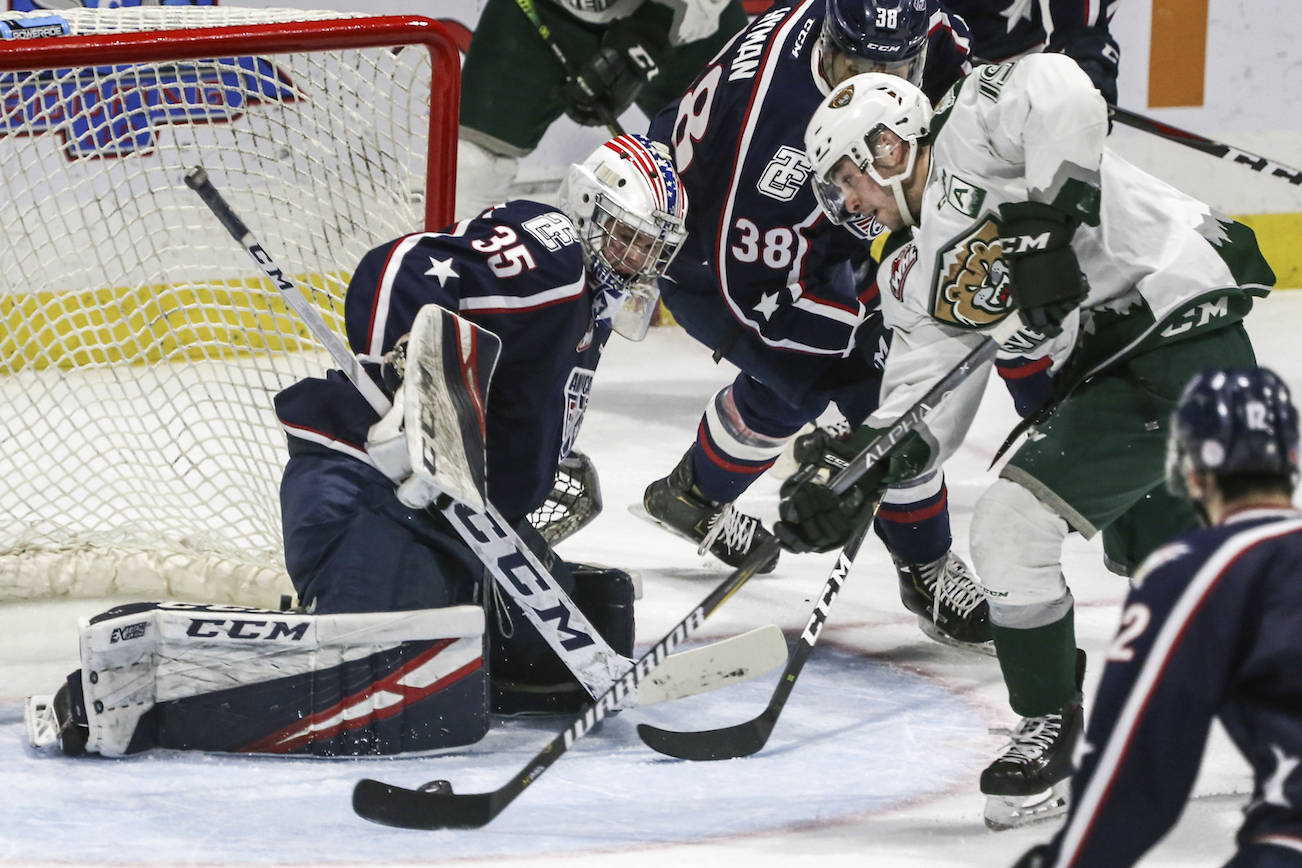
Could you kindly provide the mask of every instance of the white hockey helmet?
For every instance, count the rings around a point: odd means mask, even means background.
[[[860,217],[848,209],[843,189],[835,179],[835,170],[847,160],[883,187],[891,189],[906,225],[914,225],[915,219],[906,202],[902,185],[910,179],[916,165],[918,142],[929,134],[933,112],[929,101],[919,88],[899,77],[883,73],[865,73],[851,77],[824,99],[808,124],[805,135],[805,151],[813,166],[813,187],[820,205],[832,220],[840,225]],[[900,148],[907,148],[907,156],[900,155]]]
[[[635,133],[616,137],[602,144],[583,163],[572,165],[560,188],[561,205],[578,230],[587,270],[596,287],[593,309],[598,319],[609,319],[614,330],[630,340],[641,340],[645,335],[659,298],[658,280],[677,253],[685,237],[686,192],[664,146]]]

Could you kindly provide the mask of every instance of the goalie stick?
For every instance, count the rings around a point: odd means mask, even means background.
[[[1143,116],[1116,106],[1109,106],[1110,115],[1117,122],[1187,146],[1218,158],[1226,159],[1272,177],[1278,177],[1295,186],[1302,185],[1302,171],[1276,161]]]
[[[487,500],[476,497],[478,509],[443,493],[433,503],[553,649],[594,698],[609,692],[633,663],[610,647],[541,563]],[[275,286],[284,302],[295,311],[370,405],[383,418],[392,405],[337,334],[326,325],[320,313],[269,254],[217,190],[202,167],[195,167],[185,175],[185,183],[195,191]],[[756,669],[719,668],[702,655],[710,669],[690,672],[691,660],[679,662],[678,668],[695,688],[688,691],[687,685],[657,685],[659,693],[667,699],[707,690],[760,674]],[[723,641],[757,652],[761,661],[771,659],[777,650],[772,633],[756,633]],[[736,659],[736,649],[720,650],[719,657]],[[636,703],[632,693],[623,694],[628,705]],[[472,324],[457,318],[456,323],[473,328]]]
[[[777,539],[769,539],[764,542],[732,573],[635,663],[612,687],[583,709],[573,721],[534,756],[507,782],[495,790],[479,793],[459,793],[405,788],[371,779],[362,779],[354,788],[352,804],[355,812],[363,818],[380,824],[416,829],[479,828],[490,822],[567,751],[573,743],[587,734],[611,711],[618,707],[622,696],[634,691],[670,652],[699,628],[704,620],[736,592],[778,549]]]
[[[851,534],[829,575],[766,708],[756,718],[731,726],[701,731],[671,731],[645,724],[638,725],[638,734],[646,745],[663,754],[689,760],[715,760],[751,756],[763,748],[771,734],[801,671],[817,642],[831,607],[847,579],[857,553],[872,524],[870,518]],[[928,412],[975,372],[993,359],[999,347],[1022,328],[1020,315],[1012,313],[991,331],[990,338],[972,350],[885,431],[870,443],[830,481],[829,486],[837,495],[843,493],[888,453],[891,448],[919,425]]]

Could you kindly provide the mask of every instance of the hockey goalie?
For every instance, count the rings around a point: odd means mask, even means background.
[[[627,572],[563,562],[528,520],[549,498],[564,459],[572,477],[594,476],[573,449],[601,351],[612,329],[635,341],[644,336],[657,299],[656,280],[681,245],[686,202],[667,156],[637,135],[608,141],[566,176],[560,209],[526,200],[503,203],[440,231],[407,235],[373,249],[357,265],[344,301],[347,343],[393,406],[382,416],[340,371],[298,382],[276,396],[276,410],[287,434],[289,458],[280,484],[286,565],[300,604],[289,612],[174,603],[138,603],[111,610],[80,624],[81,665],[51,699],[33,698],[28,705],[28,734],[37,746],[58,742],[64,752],[118,756],[156,748],[349,756],[423,751],[473,743],[487,731],[490,714],[574,712],[591,699],[584,654],[625,670],[634,644],[633,583]],[[540,607],[531,596],[547,580],[555,607]],[[522,539],[528,553],[502,544]]]

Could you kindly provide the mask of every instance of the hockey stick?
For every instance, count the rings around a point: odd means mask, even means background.
[[[831,607],[848,577],[854,559],[872,523],[871,517],[848,538],[808,619],[796,650],[792,653],[767,706],[759,716],[739,724],[716,729],[696,731],[671,731],[645,724],[638,725],[638,734],[646,745],[663,754],[689,760],[712,760],[736,758],[753,755],[763,748],[771,734],[799,675],[818,639]],[[926,414],[977,370],[993,359],[1001,344],[1014,335],[1022,326],[1020,316],[1014,313],[996,326],[985,341],[971,351],[883,433],[861,451],[828,485],[835,493],[843,493],[898,442],[921,423]]]
[[[1143,116],[1116,106],[1108,106],[1113,119],[1123,124],[1187,146],[1213,156],[1225,159],[1246,166],[1254,171],[1281,178],[1294,185],[1302,185],[1302,171],[1270,159]]]
[[[592,88],[573,65],[553,37],[549,28],[540,18],[532,0],[516,0],[517,4],[534,26],[541,39],[557,59],[568,78],[575,81],[584,94],[592,100],[609,132],[614,136],[623,136],[626,132],[607,106],[598,99]]]
[[[508,781],[496,790],[478,793],[435,792],[409,789],[370,779],[359,780],[353,791],[353,810],[367,820],[387,825],[416,829],[479,828],[491,821],[566,752],[573,743],[587,734],[612,710],[619,706],[621,697],[636,690],[638,686],[674,648],[695,632],[708,617],[754,575],[757,569],[778,552],[777,539],[767,539],[746,560],[649,650],[612,687],[582,710],[571,724],[556,736]]]
[[[492,505],[485,500],[482,512],[442,494],[434,504],[517,604],[526,617],[594,698],[610,690],[633,662],[614,651]],[[276,287],[285,303],[298,314],[340,368],[382,418],[390,408],[390,402],[339,337],[325,323],[317,309],[264,248],[221,195],[200,166],[187,172],[185,179]],[[689,675],[697,687],[689,692],[685,685],[658,685],[660,694],[670,698],[710,689],[760,674],[754,670],[723,670],[715,667]],[[749,634],[726,641],[764,652],[761,659],[770,659],[776,648],[772,635]],[[689,661],[677,661],[686,676]]]

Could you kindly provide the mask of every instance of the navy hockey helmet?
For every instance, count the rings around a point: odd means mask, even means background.
[[[1297,407],[1292,403],[1288,386],[1268,368],[1242,370],[1209,370],[1196,375],[1187,385],[1174,412],[1168,439],[1166,479],[1169,490],[1186,497],[1185,477],[1190,470],[1198,470],[1221,476],[1249,473],[1280,476],[1295,485],[1298,477],[1299,425]]]
[[[920,87],[925,64],[929,25],[928,0],[828,0],[819,44],[821,71],[830,84],[835,85],[852,75],[868,72],[881,72],[896,75]]]

